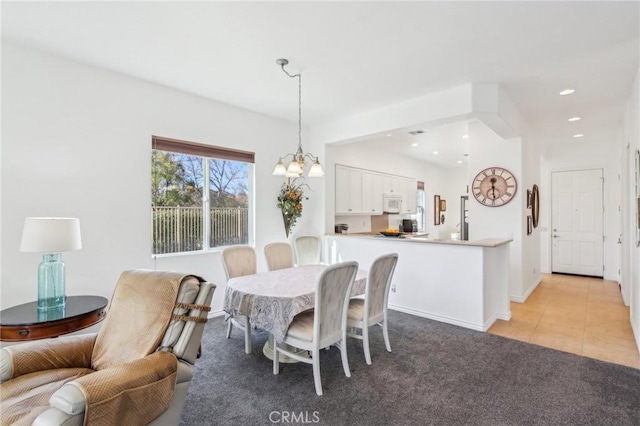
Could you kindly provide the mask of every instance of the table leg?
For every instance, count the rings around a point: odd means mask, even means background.
[[[263,347],[263,353],[268,359],[273,360],[273,347],[274,341],[273,334],[269,333],[269,338],[265,343]],[[285,344],[286,349],[302,357],[309,358],[308,351],[299,349]],[[295,363],[300,362],[285,355],[281,353],[279,355],[279,362],[284,363]]]

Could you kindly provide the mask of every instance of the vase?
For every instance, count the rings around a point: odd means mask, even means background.
[[[288,238],[291,228],[291,223],[288,217],[283,212],[282,215],[285,229],[286,237]]]

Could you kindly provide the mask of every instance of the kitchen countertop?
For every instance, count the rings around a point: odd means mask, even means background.
[[[502,238],[489,238],[471,241],[459,240],[430,238],[422,236],[417,236],[385,237],[380,234],[366,233],[354,233],[352,234],[327,234],[327,236],[337,237],[370,239],[379,240],[396,241],[410,243],[419,243],[440,244],[466,246],[479,247],[497,247],[512,242],[512,239]]]

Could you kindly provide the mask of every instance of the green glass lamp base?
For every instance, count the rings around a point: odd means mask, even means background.
[[[61,254],[44,254],[43,259],[38,268],[38,297],[37,306],[38,312],[49,311],[60,311],[65,309],[65,265],[61,258]]]

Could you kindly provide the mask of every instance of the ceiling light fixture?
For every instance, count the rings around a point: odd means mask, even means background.
[[[388,134],[385,136],[390,137],[392,136],[392,134]]]
[[[292,78],[298,78],[298,146],[296,152],[287,154],[283,157],[280,157],[278,162],[274,168],[273,175],[280,176],[284,176],[288,178],[293,178],[302,177],[305,164],[305,159],[309,158],[313,163],[306,177],[322,177],[324,172],[319,162],[319,158],[309,153],[305,154],[302,149],[301,124],[301,72],[293,75],[286,71],[284,67],[290,62],[286,59],[277,59],[276,62],[281,68],[286,75]],[[292,160],[286,168],[282,160],[290,156]]]
[[[469,135],[467,134],[465,134],[461,137],[464,139],[468,139],[469,137]]]
[[[437,155],[440,153],[437,151],[433,151],[433,155]]]
[[[581,117],[571,117],[573,118],[569,118],[568,121],[571,122],[575,122],[581,120]]]
[[[576,134],[572,136],[575,138],[580,138],[584,136],[584,134]]]
[[[417,147],[418,145],[418,143],[412,143],[411,146],[413,147]]]
[[[458,160],[457,162],[458,164],[462,164],[464,162],[462,160]]]
[[[573,89],[566,89],[559,92],[559,95],[563,96],[571,94],[575,92],[575,90]]]

